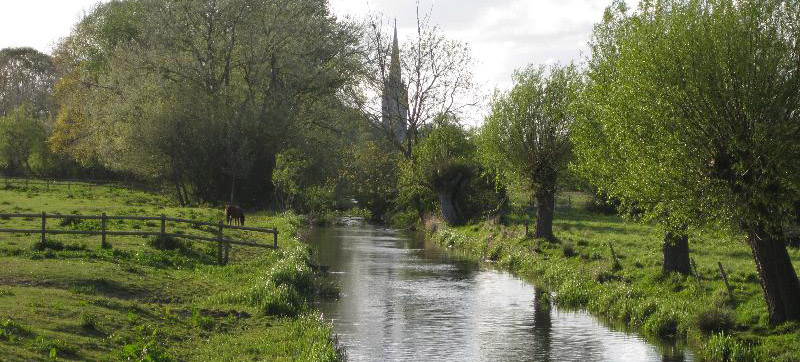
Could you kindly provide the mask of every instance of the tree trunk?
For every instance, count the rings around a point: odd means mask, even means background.
[[[675,233],[667,231],[665,235],[663,246],[663,264],[662,273],[667,274],[677,272],[688,276],[691,272],[689,254],[688,235],[679,232]]]
[[[768,233],[762,225],[757,224],[748,227],[748,242],[751,247],[764,296],[767,303],[771,324],[778,324],[791,320],[800,321],[800,282],[791,262],[784,240],[774,237],[775,233]]]
[[[536,192],[537,214],[537,218],[536,227],[534,233],[534,238],[539,238],[554,239],[552,228],[555,205],[555,193],[554,188],[542,188]]]
[[[456,194],[455,190],[442,190],[437,192],[437,196],[438,196],[443,219],[449,225],[458,225],[462,222],[460,213],[458,211],[456,204],[455,196]]]

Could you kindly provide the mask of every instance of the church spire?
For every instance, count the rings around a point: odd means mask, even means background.
[[[397,24],[395,18],[394,25],[394,32],[393,43],[391,53],[390,65],[389,74],[389,78],[398,82],[399,82],[401,78],[400,55],[399,45],[397,31]]]
[[[393,43],[392,46],[388,77],[384,79],[382,103],[382,117],[383,127],[396,142],[401,143],[405,140],[407,132],[408,106],[408,92],[405,84],[402,80],[401,69],[399,43],[397,33],[396,19],[395,18]]]

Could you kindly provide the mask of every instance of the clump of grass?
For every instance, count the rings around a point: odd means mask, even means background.
[[[82,219],[67,217],[66,218],[62,218],[59,222],[59,226],[64,227],[74,227],[81,224],[83,220]]]
[[[96,331],[97,329],[98,319],[96,315],[91,313],[82,312],[80,316],[80,322],[79,324],[82,329],[89,331]]]
[[[192,312],[192,316],[191,321],[193,325],[207,331],[213,330],[215,323],[212,317],[202,315],[200,311],[195,308]]]
[[[136,361],[159,362],[173,362],[177,360],[167,352],[165,347],[161,342],[163,339],[155,329],[149,337],[140,338],[135,342],[124,345],[117,353],[118,360],[123,361]]]
[[[32,245],[33,250],[38,251],[44,251],[48,250],[59,251],[83,251],[87,250],[86,245],[70,244],[65,244],[60,241],[47,238],[43,241],[40,241]]]
[[[695,327],[703,333],[708,334],[722,332],[726,332],[732,329],[735,323],[734,320],[733,312],[726,308],[720,308],[715,306],[699,311],[694,318]]]
[[[262,313],[267,315],[290,316],[297,316],[308,309],[308,305],[314,290],[314,277],[308,261],[308,254],[305,248],[297,247],[287,252],[270,268],[259,278],[255,280],[254,284],[241,290],[226,294],[220,297],[221,301],[231,303],[244,303],[259,308]]]
[[[570,242],[565,242],[561,244],[561,248],[563,256],[568,258],[572,257],[576,255],[573,244]]]
[[[183,242],[175,237],[163,235],[160,235],[153,237],[148,240],[148,245],[158,250],[180,250],[182,251],[187,249],[187,245]]]
[[[4,289],[0,288],[0,297],[7,296],[14,296],[14,293],[11,291],[7,289]]]
[[[78,348],[75,346],[61,339],[52,339],[44,337],[38,337],[35,342],[36,349],[43,353],[49,354],[51,358],[59,356],[76,356],[78,352]]]
[[[30,332],[19,323],[13,320],[9,319],[0,320],[0,340],[10,341],[13,342],[18,340],[26,336],[30,335]]]

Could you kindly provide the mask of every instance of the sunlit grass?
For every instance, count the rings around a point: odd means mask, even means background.
[[[333,361],[338,355],[331,339],[331,327],[316,318],[309,305],[318,277],[310,273],[307,249],[295,237],[302,220],[294,214],[248,214],[248,226],[277,227],[279,231],[279,250],[242,247],[234,247],[229,266],[216,266],[216,246],[205,242],[178,239],[180,247],[168,248],[152,238],[108,236],[113,249],[100,249],[100,236],[48,235],[45,247],[36,248],[40,235],[0,234],[0,358],[4,361],[27,361],[56,359],[63,361],[149,359],[155,361],[228,361],[232,360],[281,361]],[[48,191],[43,187],[3,189],[0,184],[0,213],[53,213],[87,215],[116,215],[167,216],[213,222],[222,220],[222,209],[203,207],[180,208],[163,196],[118,188],[79,186],[52,188]],[[160,230],[160,222],[108,221],[109,230]],[[74,222],[48,219],[48,229],[96,230],[100,224],[89,220]],[[0,228],[38,229],[42,219],[0,219]],[[226,230],[229,236],[272,244],[272,235]],[[176,232],[210,234],[191,225],[168,223],[167,228]]]
[[[587,212],[575,204],[571,209],[560,203],[554,224],[556,242],[525,238],[523,221],[526,217],[515,215],[508,226],[483,223],[454,228],[442,228],[433,236],[439,243],[466,252],[473,257],[494,261],[500,266],[552,291],[557,304],[565,308],[584,308],[617,322],[621,322],[653,337],[675,337],[688,340],[699,355],[709,360],[744,360],[800,361],[800,328],[794,323],[778,327],[770,326],[753,259],[743,237],[705,230],[694,232],[690,239],[691,256],[697,265],[698,277],[663,276],[661,272],[663,235],[657,227],[628,222],[618,217]],[[729,298],[716,263],[721,262],[729,276],[734,292],[733,299]],[[789,249],[796,270],[800,265],[800,249]],[[616,271],[609,245],[613,245],[622,268]]]

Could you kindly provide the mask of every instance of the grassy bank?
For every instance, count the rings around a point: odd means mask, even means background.
[[[562,308],[583,308],[616,322],[623,323],[647,336],[685,339],[700,359],[714,361],[800,361],[800,323],[789,323],[776,327],[769,326],[767,311],[750,251],[743,238],[710,232],[695,233],[690,239],[691,256],[696,263],[698,276],[685,277],[677,275],[663,276],[661,272],[663,235],[656,227],[626,222],[618,217],[591,213],[574,207],[558,209],[554,226],[558,242],[549,242],[525,237],[524,225],[518,220],[505,226],[487,222],[453,228],[445,227],[435,221],[425,222],[432,238],[443,246],[461,250],[474,257],[495,262],[500,266],[554,293],[553,300]],[[729,296],[718,269],[718,261],[723,264],[733,289],[733,298]],[[795,268],[800,267],[800,250],[789,249]],[[609,245],[613,245],[617,257],[615,261]]]
[[[248,226],[275,227],[279,229],[279,250],[234,247],[228,266],[215,266],[215,248],[204,242],[116,236],[108,238],[114,249],[100,249],[100,236],[61,235],[48,237],[46,245],[38,245],[39,235],[0,234],[0,361],[262,361],[336,361],[340,357],[331,338],[331,329],[309,306],[310,300],[319,289],[319,279],[310,268],[308,250],[294,238],[303,219],[290,214],[272,215],[248,215]],[[0,213],[50,213],[96,215],[160,215],[209,221],[222,220],[222,210],[202,207],[182,208],[158,195],[118,188],[74,186],[62,187],[0,188]],[[161,224],[139,221],[109,221],[110,230],[158,230]],[[93,230],[100,226],[96,221],[69,222],[50,219],[47,228]],[[34,229],[40,226],[40,219],[0,219],[0,228]],[[181,233],[204,233],[201,229],[167,223],[167,229]],[[237,236],[253,240],[264,235],[241,233]]]

